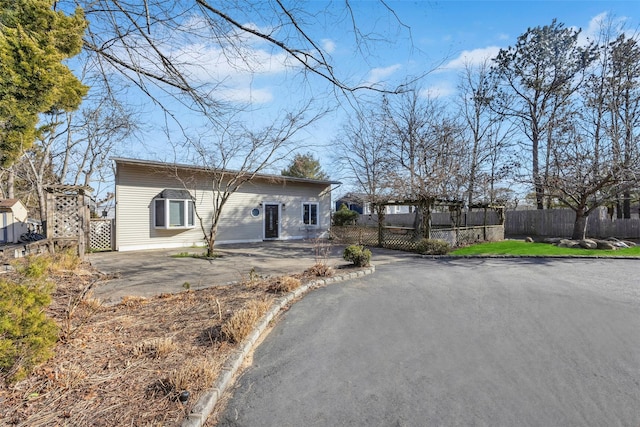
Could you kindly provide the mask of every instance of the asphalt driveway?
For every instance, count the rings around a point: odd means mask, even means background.
[[[216,247],[216,252],[222,256],[211,260],[186,257],[176,259],[175,255],[186,252],[202,255],[204,248],[188,248],[140,251],[95,253],[87,255],[89,262],[101,272],[111,275],[109,279],[95,285],[93,289],[94,296],[106,303],[116,303],[126,296],[135,296],[148,297],[164,293],[173,293],[183,291],[186,283],[192,289],[199,289],[214,285],[223,285],[247,278],[251,273],[263,276],[273,276],[302,272],[320,260],[335,268],[347,263],[341,258],[345,245],[334,245],[329,242],[299,241],[277,241],[248,244],[220,245]],[[377,265],[415,257],[411,254],[376,248],[373,253]]]
[[[224,426],[579,426],[640,426],[640,285],[637,278],[638,260],[447,259],[414,259],[378,266],[374,275],[316,290],[288,310],[254,354],[253,363],[237,381],[234,393],[218,424]]]

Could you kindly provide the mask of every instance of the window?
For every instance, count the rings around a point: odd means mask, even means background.
[[[318,203],[303,203],[303,220],[304,224],[311,225],[318,225]]]
[[[154,206],[155,228],[162,228],[173,229],[178,228],[191,228],[195,227],[195,219],[194,204],[193,200],[155,199],[154,202]]]

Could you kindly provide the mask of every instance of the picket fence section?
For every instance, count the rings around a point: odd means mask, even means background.
[[[569,209],[553,209],[549,210],[535,210],[507,211],[505,218],[505,236],[542,236],[565,237],[571,236],[575,220],[575,212]],[[614,237],[622,239],[640,239],[640,218],[623,219],[611,218],[607,215],[606,208],[599,208],[588,216],[586,232],[587,237],[601,238]]]

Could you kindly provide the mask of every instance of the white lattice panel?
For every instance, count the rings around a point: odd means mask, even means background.
[[[90,249],[98,251],[107,251],[112,250],[112,233],[113,229],[112,224],[112,220],[95,219],[90,222],[91,231],[90,236]]]

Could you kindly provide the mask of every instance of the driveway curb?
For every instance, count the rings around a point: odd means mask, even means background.
[[[272,320],[277,317],[284,308],[293,300],[301,297],[312,290],[334,283],[365,276],[375,272],[375,265],[353,272],[347,272],[323,279],[318,279],[305,284],[281,297],[275,303],[261,319],[254,330],[241,344],[239,349],[231,354],[224,364],[220,374],[208,391],[203,394],[182,423],[181,427],[202,427],[213,411],[218,401],[229,386],[233,383],[233,379],[240,368],[244,360],[252,350],[258,340],[267,328]]]

